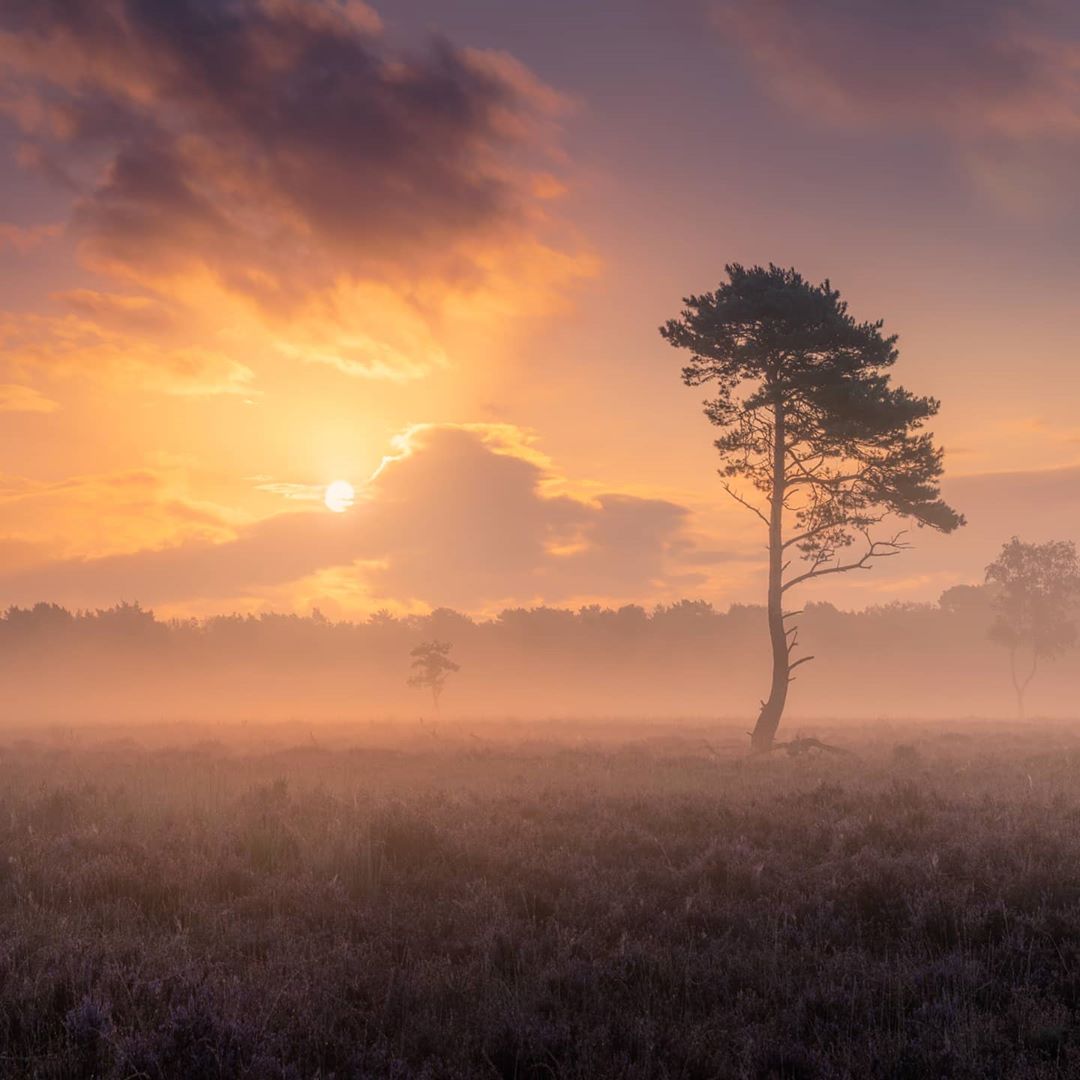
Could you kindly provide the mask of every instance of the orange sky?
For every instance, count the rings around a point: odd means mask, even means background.
[[[0,604],[47,599],[84,607],[138,599],[167,614],[318,607],[337,615],[445,605],[482,613],[512,604],[759,598],[762,536],[718,488],[711,431],[657,329],[687,293],[716,287],[725,262],[779,262],[838,285],[858,318],[881,318],[901,337],[897,381],[943,400],[935,431],[947,448],[945,494],[971,523],[954,537],[916,536],[916,552],[812,593],[847,605],[931,598],[956,581],[972,581],[1012,532],[1033,539],[1080,536],[1080,428],[1076,414],[1080,27],[1069,4],[939,4],[865,4],[856,13],[836,0],[523,5],[405,0],[377,10],[355,0],[112,0],[72,6],[13,0],[0,16]],[[359,489],[353,510],[333,516],[320,503],[323,486],[341,477]]]

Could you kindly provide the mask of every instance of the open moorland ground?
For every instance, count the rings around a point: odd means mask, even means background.
[[[1023,1077],[1080,1076],[1080,726],[958,723],[816,727],[813,733],[856,750],[858,757],[814,753],[745,761],[741,733],[674,723],[648,725],[448,724],[439,730],[382,726],[95,729],[0,733],[0,1075],[15,1077],[446,1078]]]

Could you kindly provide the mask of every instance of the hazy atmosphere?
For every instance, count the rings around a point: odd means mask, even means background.
[[[758,601],[763,547],[751,521],[718,493],[710,434],[657,329],[688,293],[716,287],[726,263],[773,262],[837,284],[854,312],[900,335],[900,381],[943,402],[932,429],[946,449],[945,495],[969,520],[955,537],[919,535],[916,550],[891,564],[813,591],[848,608],[895,600],[935,600],[950,585],[981,582],[983,569],[1013,532],[1037,542],[1080,532],[1080,442],[1074,391],[1080,101],[1075,72],[1076,13],[1069,4],[810,3],[426,4],[403,0],[382,12],[359,3],[12,3],[3,5],[0,134],[3,409],[2,598],[92,607],[137,600],[165,616],[320,609],[334,619],[448,606],[476,615],[518,605]],[[354,512],[331,519],[321,495],[337,479],[356,488]]]
[[[1080,7],[1068,0],[547,0],[0,0],[0,1077],[48,1080],[742,1080],[1024,1080],[1080,1076],[1080,332]]]

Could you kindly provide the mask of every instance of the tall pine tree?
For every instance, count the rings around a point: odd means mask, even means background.
[[[813,658],[795,655],[799,637],[793,612],[785,610],[785,598],[791,588],[822,576],[864,569],[909,547],[903,531],[878,532],[885,519],[904,519],[947,533],[963,524],[963,517],[941,500],[942,451],[922,427],[938,411],[938,402],[891,385],[888,370],[897,360],[896,337],[882,334],[883,322],[857,323],[829,281],[813,286],[792,268],[726,266],[727,279],[715,292],[686,297],[681,315],[660,329],[667,342],[692,354],[682,376],[688,386],[713,385],[716,395],[706,403],[705,414],[722,432],[715,444],[724,460],[720,471],[726,493],[761,520],[768,532],[768,619],[772,656],[772,680],[752,734],[753,750],[770,750],[782,717],[795,668]]]

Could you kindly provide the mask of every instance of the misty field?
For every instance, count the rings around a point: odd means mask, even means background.
[[[7,1077],[524,1077],[1025,1077],[1078,1075],[1080,1058],[1080,736],[1068,728],[964,724],[814,729],[859,754],[744,759],[745,735],[672,724],[613,730],[601,725],[475,725],[393,732],[389,727],[63,730],[0,737],[0,1071]]]

